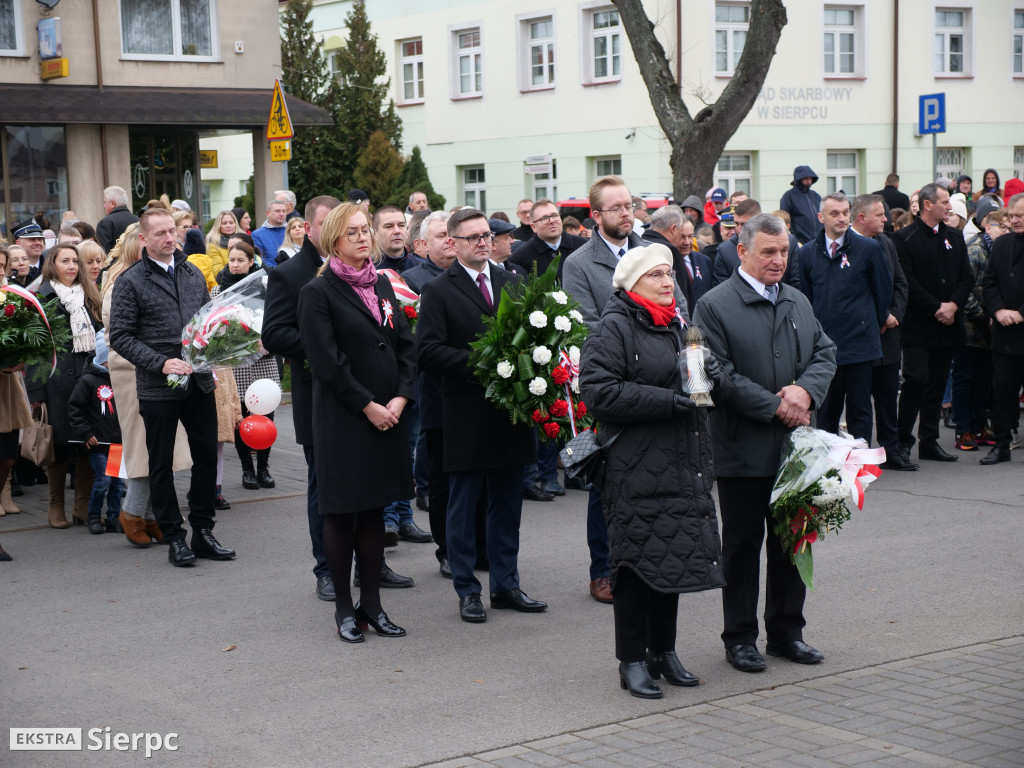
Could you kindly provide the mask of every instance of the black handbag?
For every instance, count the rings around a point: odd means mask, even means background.
[[[618,432],[604,439],[591,428],[579,433],[567,442],[559,453],[567,478],[579,480],[585,484],[593,484],[599,488],[603,483],[607,462],[606,450],[618,438]]]

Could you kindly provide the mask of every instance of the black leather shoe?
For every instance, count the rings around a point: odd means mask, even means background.
[[[460,598],[459,604],[460,610],[460,616],[463,621],[471,623],[478,623],[485,622],[487,618],[486,612],[483,607],[480,593],[473,593]]]
[[[979,463],[983,465],[991,465],[1004,462],[1009,462],[1011,459],[1011,452],[1009,448],[993,447],[986,456],[979,460]]]
[[[365,641],[365,637],[360,629],[354,616],[350,616],[343,619],[339,619],[336,612],[335,616],[339,638],[343,641],[349,643],[361,643]]]
[[[384,542],[384,547],[394,547],[398,545],[399,539],[399,534],[398,529],[389,525],[385,525]]]
[[[632,696],[640,698],[654,699],[663,697],[663,692],[654,682],[644,662],[620,662],[619,669],[620,685],[621,689],[628,690]]]
[[[244,489],[254,490],[259,489],[260,485],[254,472],[250,470],[251,471],[243,471],[242,478],[242,485]]]
[[[214,501],[214,508],[219,511],[232,509],[230,505],[223,495],[221,486],[217,486],[217,494]]]
[[[758,651],[755,645],[751,644],[737,644],[726,649],[726,657],[729,662],[735,669],[745,672],[754,672],[763,671],[767,666],[764,658]]]
[[[784,657],[794,662],[804,664],[816,664],[824,660],[824,655],[814,648],[799,640],[794,640],[781,643],[768,642],[766,648],[768,655]]]
[[[431,534],[419,528],[413,520],[400,525],[398,531],[398,536],[400,540],[415,543],[428,543],[434,541]]]
[[[490,604],[493,609],[511,609],[521,612],[541,612],[547,610],[547,603],[529,598],[521,589],[517,588],[506,592],[490,594]]]
[[[195,564],[197,558],[194,552],[186,545],[185,541],[179,539],[169,543],[169,553],[168,558],[170,563],[176,567],[190,566]]]
[[[647,658],[647,667],[652,678],[657,681],[663,675],[667,682],[676,686],[691,687],[699,685],[699,678],[685,669],[682,665],[674,651],[654,654],[648,651]]]
[[[333,602],[336,598],[336,593],[332,578],[330,574],[326,574],[317,578],[316,591],[317,596],[320,600]]]
[[[196,556],[209,559],[218,560],[229,560],[234,559],[236,555],[235,551],[222,546],[214,536],[211,529],[199,529],[193,533],[192,542],[192,549]]]
[[[100,518],[95,518],[89,517],[87,524],[87,529],[90,534],[104,534],[104,526]]]
[[[416,495],[416,508],[425,511],[429,511],[429,502],[428,497],[420,495]]]
[[[565,488],[568,489],[584,491],[590,491],[593,485],[583,483],[583,481],[577,478],[567,478],[565,482]]]
[[[276,483],[266,467],[258,472],[258,481],[259,487],[264,488],[271,489],[276,487]]]
[[[356,620],[363,631],[367,627],[372,627],[377,635],[387,637],[402,637],[406,635],[406,631],[402,628],[394,624],[382,609],[375,619],[357,603],[355,607]]]
[[[554,501],[554,495],[543,490],[537,486],[530,486],[523,489],[523,498],[528,500],[542,502]]]
[[[894,454],[890,454],[885,462],[879,466],[884,470],[907,471],[916,471],[920,468],[918,464],[911,462],[908,455],[902,451],[900,451]]]
[[[448,558],[443,558],[439,564],[439,571],[443,578],[452,579],[452,574],[450,564]]]
[[[566,491],[564,487],[556,481],[549,481],[541,484],[541,490],[554,496],[561,496],[565,495]]]
[[[936,441],[931,443],[922,443],[919,448],[919,458],[923,460],[930,460],[942,462],[953,462],[957,461],[959,457],[948,453],[941,448]]]
[[[403,588],[409,588],[414,587],[415,583],[413,578],[401,575],[395,572],[384,562],[381,567],[380,584],[380,588],[390,588],[394,589]]]

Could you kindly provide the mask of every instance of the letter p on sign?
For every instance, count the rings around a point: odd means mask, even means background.
[[[923,95],[919,97],[919,109],[918,132],[921,135],[945,132],[945,93]]]

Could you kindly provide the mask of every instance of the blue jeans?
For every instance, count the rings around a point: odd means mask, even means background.
[[[545,440],[541,441],[537,436],[535,427],[534,436],[534,443],[538,461],[532,464],[524,465],[523,484],[524,489],[538,485],[558,481],[558,465],[559,443]]]
[[[385,506],[383,517],[385,527],[398,527],[402,524],[413,521],[413,511],[408,500],[395,501]],[[418,406],[414,403],[403,412],[408,432],[410,453],[412,457],[414,468],[414,480],[416,473],[416,451],[420,430],[420,418]],[[426,484],[416,480],[416,493],[420,493]]]
[[[123,492],[125,485],[124,480],[118,477],[111,477],[105,474],[108,457],[103,451],[88,452],[88,459],[94,474],[94,481],[88,508],[88,517],[93,518],[102,518],[103,504],[105,495],[107,500],[107,520],[115,520],[120,516]]]
[[[385,507],[383,517],[385,527],[392,527],[397,528],[402,524],[413,521],[413,512],[410,504],[408,500],[392,502]]]

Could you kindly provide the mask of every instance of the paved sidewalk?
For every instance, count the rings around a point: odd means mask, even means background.
[[[761,768],[856,766],[931,766],[935,768],[1021,768],[1024,764],[1024,636],[1011,638],[906,659],[722,699],[433,764],[431,768],[470,768],[476,766],[511,768],[582,766],[589,768],[693,768],[754,766]]]

